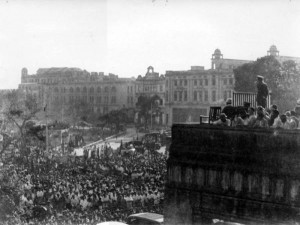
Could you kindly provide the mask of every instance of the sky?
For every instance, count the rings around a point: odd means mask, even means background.
[[[114,73],[122,77],[135,77],[145,74],[148,66],[153,66],[155,71],[164,74],[166,70],[187,70],[196,65],[209,69],[211,56],[216,48],[220,49],[225,58],[253,60],[266,55],[271,45],[276,44],[280,55],[291,56],[300,56],[300,1],[296,0],[0,0],[0,89],[6,89],[17,88],[21,78],[21,69],[26,66],[29,74],[35,74],[39,68],[60,67],[77,67],[92,72]]]

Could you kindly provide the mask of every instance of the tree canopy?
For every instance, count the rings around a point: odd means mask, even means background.
[[[161,100],[161,99],[158,95],[150,96],[152,97],[145,95],[140,95],[136,104],[136,105],[139,111],[139,115],[145,119],[145,124],[149,124],[148,123],[149,118],[151,118],[151,113],[153,116],[153,112],[157,112],[160,111],[159,103]],[[152,113],[151,111],[152,109]]]
[[[293,109],[296,103],[296,100],[300,97],[299,92],[300,83],[299,82],[299,71],[295,62],[291,60],[286,61],[281,64],[274,56],[264,56],[266,57],[259,58],[253,62],[244,64],[234,70],[235,82],[235,91],[246,92],[256,92],[256,87],[255,83],[257,74],[264,76],[264,80],[267,84],[269,89],[271,92],[271,99],[272,103],[277,105],[280,110],[289,110]]]

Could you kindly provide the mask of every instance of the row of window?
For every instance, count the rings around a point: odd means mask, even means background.
[[[202,85],[208,86],[209,84],[209,79],[207,78],[203,78],[205,79],[194,79],[193,82],[194,86],[204,86]],[[184,79],[186,80],[173,80],[174,86],[187,86],[188,84],[188,80]],[[233,85],[233,78],[224,78],[223,80],[223,84],[225,85],[230,84],[228,85]],[[214,86],[216,85],[217,80],[215,76],[214,75],[211,79],[211,85]],[[166,80],[166,85],[168,88],[168,80]]]
[[[205,91],[194,91],[193,94],[193,101],[208,102],[209,97],[208,92],[208,90],[203,90]],[[173,101],[178,101],[180,102],[184,101],[188,101],[188,94],[186,90],[184,91],[176,91],[174,92]],[[211,98],[212,102],[218,101],[217,100],[217,94],[216,90],[212,90],[211,94]],[[231,97],[231,92],[230,90],[224,92],[224,97],[227,97],[224,99]],[[168,103],[169,99],[168,90],[166,93],[166,100]]]
[[[69,87],[69,92],[72,93],[75,91],[78,93],[80,92],[87,93],[87,87],[83,87],[81,91],[81,88],[80,87],[76,87],[76,88],[71,87],[70,89]],[[98,94],[99,93],[101,92],[101,87],[97,87],[95,91],[95,88],[94,87],[90,87],[89,89],[89,93],[94,93],[96,90]],[[114,87],[104,87],[104,92],[110,92],[108,91],[115,92],[117,91],[116,87],[112,86]],[[67,91],[65,87],[64,88],[60,88],[60,91],[58,87],[55,87],[54,90],[54,92],[59,93],[57,92],[66,93],[66,91]]]
[[[127,103],[129,104],[133,104],[134,102],[134,97],[130,96],[128,96],[127,99]]]
[[[94,96],[89,96],[89,98],[86,96],[81,97],[77,96],[70,96],[69,98],[69,102],[71,103],[75,101],[79,101],[80,100],[88,102],[92,104],[96,103],[98,104],[102,103],[102,98],[103,97],[99,96],[95,98]],[[109,102],[109,98],[108,96],[104,96],[103,101],[103,103],[108,103],[115,104],[116,102],[116,96],[112,96]],[[64,97],[59,98],[57,95],[55,98],[55,100],[57,103],[60,99],[62,103],[66,103],[66,98]]]

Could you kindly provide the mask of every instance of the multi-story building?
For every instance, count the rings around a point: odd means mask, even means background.
[[[159,115],[155,116],[154,122],[158,124],[165,124],[165,79],[164,75],[159,75],[159,73],[155,72],[154,71],[154,67],[150,66],[147,68],[147,72],[143,78],[140,74],[137,78],[135,82],[135,88],[136,100],[138,101],[139,97],[141,96],[145,96],[149,97],[158,96],[159,100],[159,104],[158,105],[160,109]]]
[[[211,69],[206,70],[201,66],[192,66],[190,70],[184,71],[166,71],[166,122],[169,126],[173,123],[198,122],[200,115],[207,115],[210,106],[219,105],[223,104],[227,98],[231,97],[234,87],[234,80],[233,69],[245,63],[250,62],[246,60],[224,59],[219,49],[216,49],[211,59],[212,63]]]
[[[82,101],[88,103],[95,113],[104,114],[112,110],[123,108],[131,108],[135,106],[135,95],[133,90],[134,86],[134,78],[120,78],[113,74],[106,75],[102,72],[98,73],[96,72],[88,73],[87,71],[76,68],[47,68],[39,69],[35,75],[28,75],[27,69],[25,67],[22,71],[22,78],[19,87],[21,91],[32,93],[38,100],[42,104],[46,104],[50,114],[56,115],[61,113],[63,114],[67,107],[71,106],[75,101]]]
[[[155,117],[155,121],[160,124],[165,124],[169,125],[180,122],[199,122],[199,115],[207,115],[210,106],[217,105],[222,105],[226,99],[232,97],[234,86],[234,79],[233,70],[242,64],[252,62],[248,60],[230,59],[224,58],[220,50],[216,49],[212,55],[211,60],[211,68],[206,70],[201,66],[192,66],[190,70],[180,71],[166,71],[165,76],[155,72],[152,66],[148,67],[145,76],[138,75],[137,79],[133,78],[120,78],[113,74],[106,75],[102,72],[89,72],[76,68],[43,68],[38,70],[36,74],[30,75],[25,67],[22,71],[22,77],[19,89],[23,91],[32,93],[39,101],[42,105],[48,103],[49,110],[57,113],[59,109],[63,113],[64,109],[77,100],[81,100],[91,105],[94,111],[100,114],[104,114],[114,109],[127,108],[135,108],[138,98],[142,95],[151,97],[157,95],[160,100],[160,115]],[[273,55],[281,63],[288,60],[293,60],[300,66],[300,57],[280,56],[276,46],[272,45],[266,55]]]
[[[271,55],[275,57],[280,63],[283,63],[285,61],[291,60],[295,62],[298,66],[299,69],[300,63],[300,57],[287,56],[283,56],[279,55],[279,51],[278,51],[276,46],[274,45],[273,44],[267,52],[267,55]]]

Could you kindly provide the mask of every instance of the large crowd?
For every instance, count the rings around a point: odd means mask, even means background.
[[[269,108],[263,108],[262,106],[258,106],[256,109],[250,106],[249,103],[245,102],[244,106],[239,107],[235,107],[230,103],[232,103],[231,99],[228,99],[224,108],[223,108],[219,119],[213,122],[214,125],[228,126],[235,127],[241,127],[264,128],[291,129],[300,129],[299,123],[300,119],[300,104],[293,109],[280,114],[280,112],[277,106],[273,105]]]
[[[80,157],[73,156],[68,158],[65,162],[60,161],[55,158],[50,158],[43,154],[34,154],[27,164],[11,164],[9,172],[18,178],[20,185],[18,209],[15,213],[5,224],[94,224],[105,221],[125,221],[128,215],[139,212],[153,212],[162,213],[163,208],[164,190],[164,184],[166,172],[166,156],[154,150],[152,156],[137,153],[122,155],[118,152],[107,148],[104,154],[91,154]]]

